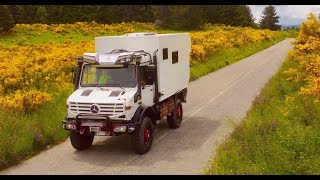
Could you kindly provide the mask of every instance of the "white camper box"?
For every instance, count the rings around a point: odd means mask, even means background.
[[[191,49],[191,42],[189,34],[165,34],[143,33],[131,33],[123,36],[117,36],[99,37],[95,38],[95,53],[86,53],[82,56],[75,58],[78,65],[73,74],[74,91],[69,97],[67,101],[67,115],[62,122],[63,129],[70,130],[70,141],[73,147],[78,150],[83,150],[89,148],[92,144],[94,136],[117,136],[123,134],[130,134],[132,139],[133,146],[137,154],[143,154],[149,151],[152,145],[159,120],[166,119],[169,128],[175,129],[180,127],[183,117],[183,108],[182,103],[186,103],[187,91],[187,87],[189,80],[189,56]],[[116,73],[110,73],[115,77],[121,77],[124,83],[122,85],[120,80],[113,84],[110,84],[90,82],[82,85],[82,77],[89,76],[95,77],[100,80],[100,74],[108,73],[111,69]],[[135,68],[134,74],[130,74],[130,70],[123,72],[123,68],[129,68],[129,63],[131,69]],[[132,86],[127,84],[128,81],[135,82]],[[86,68],[92,68],[92,71],[86,70]]]
[[[148,35],[131,33],[123,36],[117,36],[95,37],[95,49],[96,53],[109,53],[115,49],[124,49],[128,51],[137,51],[142,50],[149,53],[153,55],[154,51],[158,50],[157,55],[158,76],[159,92],[163,94],[158,101],[164,100],[177,92],[187,87],[189,80],[189,61],[191,49],[191,40],[189,34],[185,33],[177,34],[152,34]],[[178,51],[178,62],[175,63],[172,58],[176,53]],[[166,58],[163,53],[167,51],[168,53],[167,59],[163,59]]]

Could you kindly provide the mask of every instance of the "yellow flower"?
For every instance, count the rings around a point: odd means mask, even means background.
[[[9,47],[0,45],[0,106],[1,110],[11,111],[14,110],[28,111],[37,109],[40,105],[51,101],[51,96],[63,89],[71,91],[73,87],[71,69],[76,66],[75,56],[76,57],[86,52],[94,52],[94,41],[80,41],[76,43],[69,38],[63,43],[46,43],[34,45],[14,46]],[[244,46],[253,43],[274,39],[278,33],[273,31],[249,28],[227,26],[223,25],[218,26],[209,24],[205,24],[205,30],[190,33],[192,44],[192,50],[190,56],[192,62],[197,61],[206,61],[209,54],[213,54],[225,49]],[[156,29],[154,23],[140,23],[140,22],[105,24],[100,24],[94,22],[78,22],[71,24],[54,24],[50,25],[42,24],[16,24],[13,31],[23,34],[30,34],[39,35],[46,32],[51,32],[59,35],[70,31],[95,36],[99,36],[109,34],[117,34],[121,35],[130,32],[144,31],[153,33]],[[308,45],[302,45],[299,49],[306,51],[315,51],[318,47],[318,40],[310,37]],[[307,67],[315,74],[319,69],[319,62],[315,61]],[[296,56],[304,57],[296,53],[292,53]],[[318,90],[312,88],[312,92]]]

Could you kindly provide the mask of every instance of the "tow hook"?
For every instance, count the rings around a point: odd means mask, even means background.
[[[85,129],[81,129],[80,132],[81,135],[84,133]]]

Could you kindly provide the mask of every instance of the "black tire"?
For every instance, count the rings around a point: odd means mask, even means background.
[[[172,114],[167,116],[167,121],[169,128],[175,129],[180,127],[182,121],[183,115],[183,110],[181,101],[178,98],[175,103],[175,107],[173,112],[170,113]]]
[[[136,128],[132,135],[132,143],[136,153],[140,154],[144,154],[148,152],[151,148],[154,136],[154,127],[150,118],[148,117],[144,117],[141,124],[136,126]]]
[[[84,150],[89,148],[90,147],[91,147],[94,137],[94,135],[89,135],[81,134],[75,131],[71,131],[70,136],[71,143],[74,148],[78,150]]]

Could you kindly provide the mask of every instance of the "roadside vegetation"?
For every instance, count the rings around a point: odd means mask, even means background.
[[[214,156],[203,171],[204,174],[320,174],[320,76],[320,21],[314,14],[310,14],[307,21],[302,24],[299,32],[294,43],[294,49],[289,52],[286,60],[280,69],[266,85],[262,90],[260,94],[254,101],[252,107],[240,124],[235,127],[233,132],[227,141],[220,145]]]
[[[159,33],[176,33],[187,31],[165,30],[157,30],[153,23],[121,23],[112,25],[92,23],[79,23],[70,24],[51,25],[41,24],[17,24],[12,30],[12,34],[0,40],[0,120],[0,139],[0,169],[7,167],[31,156],[48,147],[64,140],[69,135],[61,128],[61,121],[64,117],[66,112],[65,104],[67,96],[73,91],[72,78],[72,68],[76,66],[74,58],[86,52],[94,52],[94,43],[93,39],[95,36],[116,35],[132,32],[151,31]],[[227,26],[215,26],[208,24],[204,30],[190,32],[192,41],[191,64],[191,80],[195,79],[230,64],[270,46],[288,37],[294,36],[295,31],[275,31]]]
[[[65,140],[69,133],[61,128],[61,121],[66,113],[65,103],[68,96],[73,91],[72,78],[72,69],[76,66],[75,57],[79,56],[86,52],[94,52],[94,37],[99,36],[120,35],[133,32],[179,33],[190,32],[192,44],[190,80],[194,80],[202,76],[249,56],[286,38],[295,36],[296,31],[272,31],[268,29],[279,30],[277,26],[264,26],[265,29],[259,29],[253,18],[249,6],[243,5],[175,6],[121,5],[107,6],[99,5],[73,6],[50,6],[0,5],[0,126],[0,170],[19,162],[37,153],[41,150]],[[274,24],[279,21],[271,6],[269,8],[273,14],[261,18],[271,20]]]
[[[16,32],[18,39],[17,41],[13,36],[10,40],[19,44],[0,44],[0,72],[2,75],[0,78],[0,110],[7,112],[18,111],[29,113],[36,110],[42,105],[52,101],[52,97],[58,94],[62,89],[71,92],[73,87],[71,82],[72,76],[72,70],[76,65],[75,57],[82,55],[85,52],[94,52],[94,37],[99,36],[119,34],[123,34],[131,32],[150,31],[156,31],[154,24],[134,23],[124,23],[109,25],[105,24],[89,23],[79,23],[54,25],[38,24],[19,24],[12,30]],[[248,28],[225,26],[214,26],[207,23],[206,30],[190,32],[192,44],[191,53],[191,66],[196,65],[191,74],[191,80],[213,71],[259,50],[285,38],[288,32],[264,30]],[[35,35],[31,40],[38,36],[52,34],[62,39],[68,37],[63,43],[56,42],[52,42],[47,37],[45,42],[34,41],[21,43],[20,34]],[[70,38],[70,36],[77,36],[77,34],[89,35],[93,38],[89,40],[75,38]],[[217,64],[207,70],[199,70],[200,64]],[[223,60],[223,66],[218,62]],[[240,55],[243,51],[244,55]]]
[[[215,71],[219,69],[232,64],[242,59],[250,56],[279,42],[287,38],[291,38],[296,36],[297,32],[297,31],[293,30],[291,31],[280,31],[275,38],[271,40],[267,40],[255,43],[254,43],[239,47],[235,47],[219,51],[219,52],[208,55],[208,59],[206,62],[202,62],[196,61],[191,63],[190,74],[190,79],[191,81],[199,78],[200,77]]]

